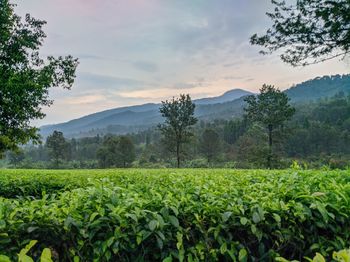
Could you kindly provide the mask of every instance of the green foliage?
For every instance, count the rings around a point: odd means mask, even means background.
[[[78,62],[70,56],[55,58],[51,56],[46,59],[42,59],[39,54],[39,50],[46,36],[42,29],[45,24],[44,21],[34,19],[28,14],[23,19],[14,13],[14,7],[9,0],[1,0],[0,5],[0,104],[0,154],[9,149],[13,150],[17,149],[19,144],[24,144],[31,140],[35,142],[39,142],[39,137],[37,133],[37,128],[31,126],[31,120],[44,118],[45,114],[42,111],[42,107],[51,105],[52,103],[48,96],[48,91],[50,87],[57,87],[70,88],[74,82],[75,72]]]
[[[265,126],[268,129],[274,129],[281,126],[288,120],[292,117],[295,112],[295,109],[289,105],[289,100],[288,96],[279,90],[272,86],[268,85],[264,85],[260,90],[260,92],[257,96],[253,95],[246,98],[247,106],[245,109],[245,117],[249,120],[254,122],[258,122]]]
[[[135,150],[133,142],[129,137],[125,136],[119,136],[121,137],[113,136],[107,136],[104,140],[103,145],[98,149],[97,154],[98,159],[100,164],[100,167],[104,168],[111,167],[126,167],[130,165],[135,159]]]
[[[192,101],[189,95],[181,94],[179,98],[168,101],[163,102],[159,110],[161,114],[165,119],[165,123],[158,126],[164,137],[164,142],[167,146],[170,151],[176,153],[177,163],[177,167],[180,167],[181,156],[183,152],[182,144],[188,143],[193,134],[190,129],[195,123],[196,125],[197,120],[194,116],[195,105]]]
[[[19,252],[18,257],[18,262],[34,262],[34,261],[29,255],[28,257],[28,252],[35,246],[37,242],[36,240],[32,240]],[[40,262],[52,262],[51,252],[50,249],[46,248],[42,251],[42,253],[40,257]],[[0,262],[11,262],[11,260],[8,256],[2,255],[0,255]]]
[[[221,147],[221,143],[219,135],[215,130],[211,129],[205,129],[202,134],[200,140],[200,151],[207,159],[208,164],[220,153]]]
[[[332,261],[339,262],[350,262],[350,249],[343,249],[345,250],[337,251],[339,252],[334,251],[332,257]],[[312,258],[314,259],[306,258],[305,259],[306,261],[315,262],[325,262],[327,261],[325,257],[321,254],[320,253],[316,253],[316,255]],[[277,257],[276,260],[276,261],[283,262],[294,262],[297,260],[290,261],[286,259],[281,257]]]
[[[289,105],[289,99],[287,95],[279,90],[273,87],[274,86],[265,85],[260,89],[260,93],[256,96],[254,95],[248,96],[245,100],[248,106],[243,110],[246,112],[245,116],[249,121],[259,123],[266,128],[268,135],[268,140],[269,150],[266,156],[267,160],[267,167],[270,168],[272,167],[272,159],[274,156],[272,145],[273,147],[273,132],[277,129],[283,127],[286,121],[290,120],[295,112],[295,108]]]
[[[350,4],[348,0],[337,0],[333,1],[323,0],[299,0],[292,4],[288,1],[276,0],[271,0],[275,7],[273,12],[267,14],[273,22],[272,28],[267,31],[265,35],[261,36],[254,35],[251,39],[252,44],[264,46],[270,53],[280,49],[285,52],[280,56],[282,60],[294,66],[303,65],[303,66],[328,60],[336,57],[348,55],[350,48],[350,19],[349,15],[350,9]],[[265,54],[266,50],[261,52]]]
[[[64,137],[62,132],[56,131],[54,131],[53,134],[47,137],[45,146],[49,149],[49,154],[52,158],[54,161],[56,169],[59,165],[59,162],[65,159],[69,159],[70,155],[70,144],[67,143]]]
[[[278,257],[301,261],[305,257],[313,257],[316,252],[322,254],[329,261],[331,253],[348,247],[350,239],[349,226],[350,176],[348,171],[266,171],[252,170],[248,171],[191,169],[177,170],[128,170],[55,171],[0,170],[0,191],[3,195],[0,199],[0,250],[14,261],[20,249],[32,239],[37,239],[39,243],[30,250],[37,257],[48,246],[58,261],[69,261],[73,259],[103,261],[225,261],[247,261],[258,260],[271,261]],[[20,187],[27,188],[22,194]]]

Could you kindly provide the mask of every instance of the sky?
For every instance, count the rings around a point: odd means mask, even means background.
[[[194,98],[217,96],[231,89],[240,88],[255,92],[265,83],[274,85],[282,90],[301,82],[323,75],[344,74],[349,73],[349,62],[335,60],[311,66],[294,68],[280,61],[278,53],[266,56],[259,55],[260,48],[249,44],[249,37],[255,33],[263,33],[272,23],[264,14],[272,8],[269,0],[29,0],[15,0],[17,13],[21,15],[29,13],[34,17],[48,22],[44,29],[47,37],[41,51],[42,56],[74,55],[80,61],[74,86],[70,91],[57,88],[51,88],[50,95],[55,102],[51,107],[43,110],[47,115],[43,120],[34,122],[38,125],[60,123],[92,113],[116,107],[163,101],[181,93],[188,93]]]

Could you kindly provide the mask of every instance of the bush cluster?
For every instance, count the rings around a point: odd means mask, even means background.
[[[342,171],[267,171],[251,170],[247,171],[190,169],[184,170],[130,170],[80,171],[13,171],[4,170],[0,171],[0,248],[8,256],[14,259],[19,251],[32,240],[38,241],[32,252],[33,257],[45,248],[50,248],[55,260],[64,261],[71,261],[75,258],[84,261],[243,261],[258,259],[266,261],[281,257],[300,260],[305,256],[312,257],[317,252],[325,256],[348,247],[350,239],[350,173]],[[32,183],[28,185],[29,177]]]

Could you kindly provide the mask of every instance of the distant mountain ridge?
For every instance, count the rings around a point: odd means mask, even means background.
[[[235,100],[241,98],[241,97],[253,94],[254,93],[241,89],[235,89],[225,92],[223,95],[215,97],[205,98],[194,100],[195,104],[198,105],[208,105],[212,104],[223,103]]]
[[[55,130],[62,131],[67,137],[75,137],[90,136],[98,134],[114,133],[121,134],[143,130],[163,121],[159,111],[159,104],[150,103],[148,104],[117,108],[95,113],[73,120],[63,123],[54,125],[42,126],[40,132],[44,137],[50,134]],[[292,103],[301,103],[305,102],[333,96],[341,92],[348,94],[350,93],[350,75],[337,75],[320,77],[296,85],[284,91],[290,98]],[[224,119],[228,119],[241,116],[243,112],[244,102],[244,97],[254,93],[240,89],[233,89],[220,96],[194,100],[196,107],[195,113],[198,118],[203,120]]]
[[[81,135],[86,132],[92,129],[102,129],[111,125],[122,126],[149,126],[155,123],[158,123],[162,121],[159,111],[160,104],[150,103],[147,104],[117,108],[103,111],[92,114],[60,124],[41,126],[40,131],[43,136],[47,136],[55,130],[61,131],[66,135],[70,136],[73,134]],[[244,96],[254,94],[250,92],[240,89],[233,89],[220,96],[200,99],[194,101],[198,107],[202,107],[206,105],[211,105],[228,102],[238,99]],[[124,127],[119,129],[127,130]],[[200,115],[207,114],[203,112]]]

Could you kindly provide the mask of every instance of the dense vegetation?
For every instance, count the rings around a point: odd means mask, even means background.
[[[344,58],[349,54],[350,48],[350,19],[349,15],[350,7],[350,2],[347,0],[335,0],[331,1],[325,0],[301,0],[288,2],[283,0],[271,0],[274,7],[272,12],[266,13],[273,23],[272,27],[267,30],[265,35],[259,36],[255,34],[251,39],[251,43],[262,46],[265,50],[261,51],[264,54],[279,50],[283,52],[280,56],[283,61],[294,66],[304,66],[322,62],[339,57]]]
[[[27,14],[24,19],[14,13],[14,5],[8,0],[1,0],[0,5],[0,159],[5,150],[16,150],[19,145],[23,145],[30,141],[39,142],[38,129],[32,125],[31,121],[37,119],[42,119],[45,115],[42,110],[43,107],[51,105],[53,101],[49,99],[49,88],[54,87],[71,88],[74,82],[76,68],[79,61],[71,56],[64,57],[60,56],[56,58],[52,56],[45,58],[40,57],[40,49],[46,36],[42,28],[46,22],[34,18]]]
[[[343,169],[350,165],[350,98],[343,93],[339,93],[338,95],[328,99],[322,99],[314,102],[295,104],[296,112],[291,120],[279,130],[274,132],[274,150],[277,156],[273,163],[275,168],[282,168],[289,167],[295,160],[304,168],[339,168]],[[238,118],[231,120],[200,121],[193,129],[194,136],[183,148],[184,167],[230,167],[253,168],[266,166],[265,156],[268,151],[268,138],[264,128],[256,124],[252,125],[242,118]],[[66,139],[61,146],[62,150],[58,165],[53,153],[47,143],[39,146],[27,146],[20,155],[9,152],[7,160],[9,165],[13,167],[36,168],[92,168],[114,166],[123,166],[122,162],[118,161],[119,157],[114,157],[115,162],[106,162],[98,152],[105,150],[107,145],[111,146],[110,137],[97,136],[93,137]],[[142,167],[170,167],[176,165],[174,156],[168,152],[167,147],[162,139],[159,131],[155,127],[148,130],[127,135],[134,145],[134,153],[128,159],[127,166]]]
[[[0,170],[0,249],[3,254],[12,257],[31,240],[38,240],[37,245],[32,248],[29,255],[38,256],[44,248],[50,248],[54,259],[69,261],[74,257],[99,261],[165,261],[178,260],[195,261],[199,260],[212,261],[245,261],[256,258],[268,260],[281,256],[290,259],[300,260],[305,256],[313,257],[316,251],[327,257],[334,251],[347,248],[350,240],[349,226],[350,176],[348,172],[340,171],[271,171],[193,170],[132,170],[74,171]]]

